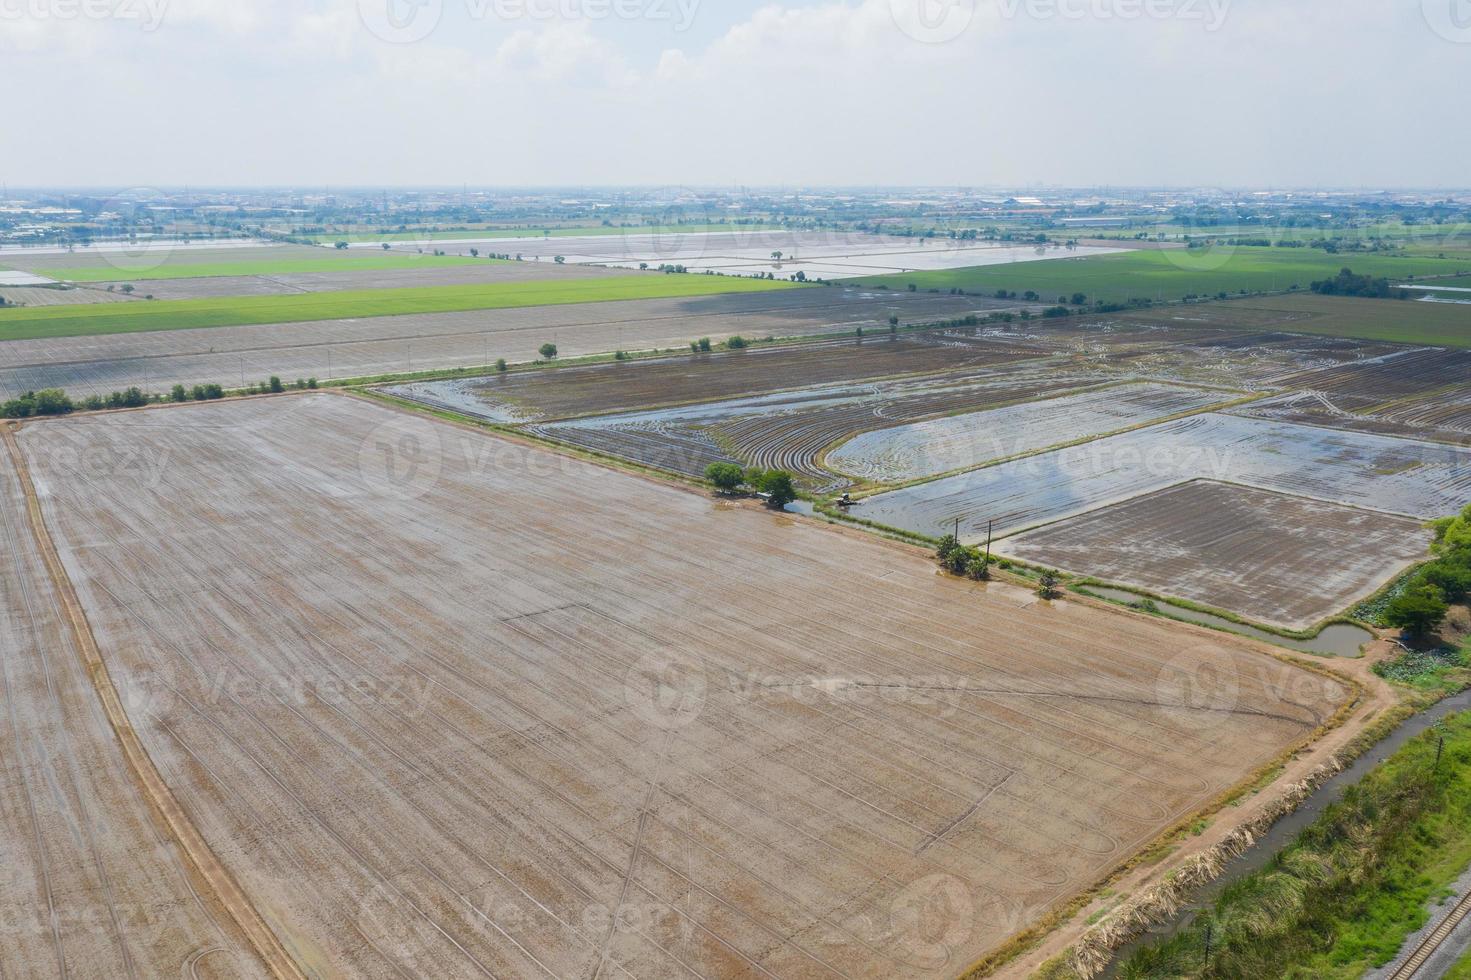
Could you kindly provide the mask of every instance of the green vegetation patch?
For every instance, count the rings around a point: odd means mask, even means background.
[[[322,258],[298,259],[271,259],[207,263],[166,263],[156,268],[131,271],[112,266],[81,268],[45,269],[36,274],[59,280],[87,283],[186,279],[212,277],[239,277],[365,271],[381,271],[458,266],[497,261],[453,256],[422,256],[402,253],[324,254]]]
[[[1471,348],[1471,312],[1464,306],[1420,302],[1303,294],[1237,300],[1214,309],[1223,310],[1240,309],[1254,314],[1260,326],[1264,315],[1269,322],[1275,312],[1280,318],[1273,328],[1296,333],[1417,345]]]
[[[1215,903],[1178,934],[1141,948],[1124,962],[1118,975],[1126,980],[1181,978],[1291,977],[1347,980],[1393,961],[1407,937],[1427,923],[1427,906],[1471,864],[1471,713],[1450,714],[1438,726],[1416,738],[1352,787],[1264,868],[1226,887]],[[1206,962],[1206,928],[1211,932],[1211,958]],[[1439,739],[1444,736],[1444,753],[1437,763]]]
[[[1423,689],[1441,689],[1458,686],[1462,670],[1471,666],[1471,649],[1456,650],[1448,648],[1440,648],[1434,650],[1409,652],[1395,659],[1376,664],[1373,669],[1376,674],[1385,679]]]
[[[1082,292],[1089,302],[1125,303],[1134,298],[1173,302],[1189,295],[1205,297],[1288,290],[1295,285],[1306,292],[1313,281],[1333,278],[1347,265],[1357,274],[1398,280],[1410,276],[1471,274],[1471,260],[1365,254],[1342,255],[1301,248],[1265,248],[1144,250],[1121,253],[851,279],[851,283],[905,290],[913,283],[919,290],[962,290],[989,295],[1001,290],[1017,293],[1036,292],[1044,303]]]
[[[650,274],[639,276],[328,292],[293,295],[249,296],[183,300],[0,309],[0,341],[167,330],[282,323],[646,299],[691,297],[800,287],[788,282],[715,276]]]

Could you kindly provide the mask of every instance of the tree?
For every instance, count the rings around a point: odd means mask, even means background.
[[[285,391],[284,385],[278,376],[270,376],[268,384],[268,390],[272,393],[280,393]]]
[[[705,471],[705,478],[714,485],[717,490],[726,493],[732,493],[739,489],[745,480],[745,471],[739,465],[732,463],[719,462],[710,464]]]
[[[386,242],[381,244],[381,248],[385,251],[390,250],[390,244]]]
[[[478,258],[479,254],[478,248],[473,247],[469,250],[472,258]]]
[[[346,241],[338,241],[334,243],[334,247],[339,250],[344,250],[349,247],[349,243]]]
[[[1463,553],[1459,552],[1428,564],[1417,576],[1417,580],[1433,586],[1439,590],[1448,601],[1459,601],[1471,593],[1471,567]]]
[[[1044,599],[1054,599],[1060,595],[1060,577],[1057,572],[1050,570],[1044,570],[1040,576],[1037,594]]]
[[[951,564],[954,553],[961,548],[959,541],[953,534],[948,534],[940,540],[936,553],[936,558],[941,565],[948,568]]]
[[[1073,305],[1078,305],[1080,306],[1085,304],[1087,299],[1086,294],[1079,292],[1075,292],[1071,297]]]
[[[539,349],[539,353],[543,360],[549,361],[555,359],[558,353],[558,349],[556,345],[552,343],[545,343]]]
[[[1440,625],[1449,611],[1444,595],[1438,587],[1425,582],[1412,584],[1386,606],[1383,618],[1387,624],[1402,629],[1409,637],[1420,638],[1426,636]]]
[[[888,320],[888,322],[892,332],[896,330],[900,322],[898,315],[891,315]]]
[[[767,496],[767,505],[773,509],[781,509],[796,499],[796,491],[790,474],[780,470],[765,471],[759,470],[752,470],[746,473],[746,483]]]
[[[132,294],[135,290],[135,286],[131,284],[123,284],[120,288],[122,292],[126,294]]]
[[[170,397],[172,402],[180,403],[188,400],[188,393],[184,385],[180,384],[175,384],[172,388]]]
[[[738,350],[748,347],[748,342],[738,334],[729,338],[726,342],[727,349]]]
[[[504,358],[499,358],[495,363],[495,368],[497,372],[503,373],[508,370],[508,364]]]
[[[565,264],[565,256],[558,255],[554,257],[554,262],[557,264]]]

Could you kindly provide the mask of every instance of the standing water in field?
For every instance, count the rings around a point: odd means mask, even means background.
[[[1230,393],[1162,384],[1129,384],[995,409],[945,417],[862,433],[827,455],[828,467],[844,474],[878,482],[902,482],[932,476],[1112,432],[1222,403],[1234,397]]]

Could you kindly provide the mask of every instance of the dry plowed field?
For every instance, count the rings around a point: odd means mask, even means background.
[[[980,298],[876,293],[840,288],[812,288],[748,294],[381,317],[367,319],[226,327],[0,342],[0,401],[27,391],[60,386],[76,397],[134,386],[165,393],[174,383],[240,385],[271,376],[332,378],[359,377],[416,370],[488,366],[501,356],[513,362],[532,361],[543,342],[556,343],[563,358],[617,350],[686,347],[690,340],[709,336],[716,342],[735,334],[757,337],[886,330],[890,314],[914,323],[947,320],[1000,304]]]
[[[1049,351],[1032,344],[972,339],[939,330],[911,334],[843,339],[624,363],[616,363],[448,382],[431,382],[397,387],[395,393],[424,398],[480,417],[544,421],[699,402],[813,386],[995,365],[1048,356]]]
[[[941,579],[923,554],[803,521],[752,510],[340,396],[318,394],[30,424],[20,432],[50,528],[114,677],[145,696],[131,719],[174,794],[284,943],[309,969],[355,977],[612,976],[948,977],[1312,730],[1338,707],[1344,688],[1221,638],[1184,635],[1171,625],[1067,602],[1042,603],[1020,588]],[[79,765],[110,771],[106,757],[78,749]]]
[[[1025,560],[1234,611],[1256,621],[1296,630],[1308,628],[1376,590],[1405,567],[1425,556],[1430,536],[1419,521],[1248,488],[1198,480],[1008,539],[1000,550]]]
[[[217,978],[261,976],[256,960],[241,951],[228,927],[196,893],[183,861],[166,839],[132,777],[74,643],[58,594],[52,587],[27,516],[27,505],[8,450],[0,443],[0,748],[0,975],[8,977],[190,977]],[[141,703],[125,688],[125,701],[135,708]]]

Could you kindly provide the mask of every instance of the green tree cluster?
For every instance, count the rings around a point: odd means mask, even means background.
[[[44,389],[40,391],[30,391],[17,398],[0,405],[0,414],[7,418],[28,418],[34,416],[51,416],[68,414],[75,409],[75,405],[65,392],[59,389]]]
[[[1383,619],[1389,625],[1400,628],[1413,638],[1420,639],[1432,634],[1445,619],[1451,604],[1464,601],[1471,592],[1471,505],[1459,514],[1435,523],[1436,540],[1433,546],[1434,559],[1418,570],[1398,595],[1391,600],[1386,607]]]
[[[941,541],[936,553],[936,557],[941,567],[955,575],[966,577],[976,581],[983,581],[990,578],[989,568],[991,560],[990,555],[975,547],[962,545],[954,535],[947,535]]]
[[[790,473],[781,470],[745,469],[735,463],[711,463],[705,470],[705,478],[721,492],[733,493],[745,488],[752,492],[766,495],[768,507],[780,510],[797,499],[795,484]]]

